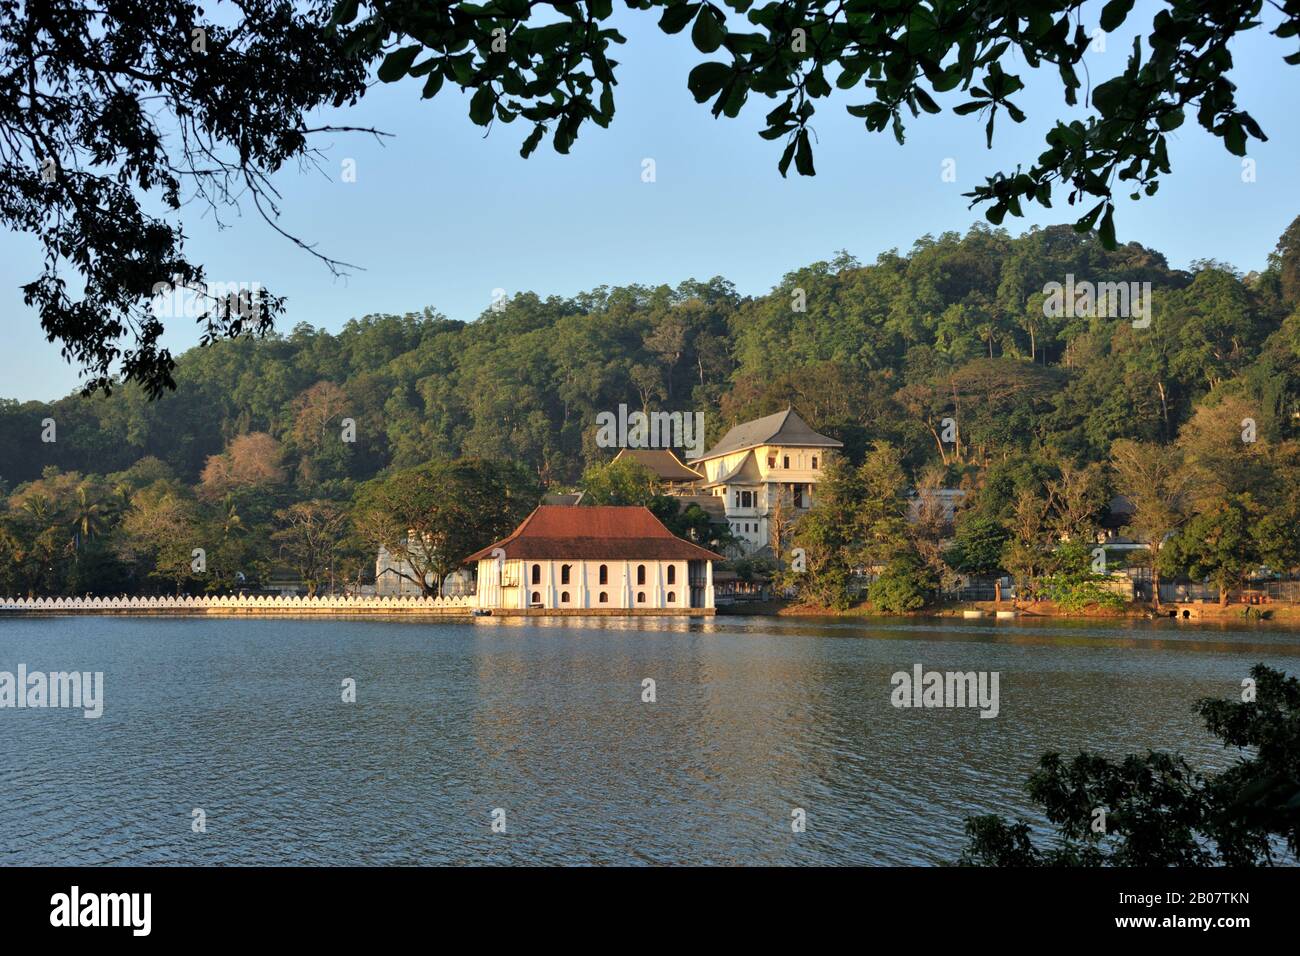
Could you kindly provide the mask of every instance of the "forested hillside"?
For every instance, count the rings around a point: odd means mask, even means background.
[[[938,465],[943,483],[977,485],[1002,462],[1108,462],[1116,439],[1172,443],[1199,405],[1216,406],[1229,398],[1252,410],[1261,442],[1273,445],[1296,437],[1300,395],[1300,218],[1277,243],[1265,272],[1243,276],[1225,263],[1199,262],[1189,271],[1171,269],[1161,253],[1133,243],[1113,251],[1063,225],[1012,236],[985,226],[918,240],[906,254],[890,250],[865,267],[846,252],[791,272],[767,295],[746,299],[723,277],[668,286],[602,287],[569,299],[523,292],[470,322],[446,318],[431,308],[420,314],[364,316],[331,335],[303,321],[289,332],[262,340],[219,341],[178,357],[175,392],[153,402],[131,386],[107,396],[0,404],[0,489],[5,493],[11,551],[40,523],[75,525],[78,508],[97,507],[105,528],[122,521],[142,489],[187,498],[213,522],[253,487],[265,496],[252,520],[267,522],[296,501],[351,503],[361,483],[397,470],[457,458],[517,462],[542,486],[575,484],[588,464],[609,457],[594,444],[596,414],[619,406],[704,411],[711,441],[733,423],[794,405],[815,429],[840,437],[856,462],[877,442],[890,442],[909,477]],[[1070,276],[1091,282],[1151,282],[1153,298],[1149,328],[1119,317],[1048,317],[1043,306],[1045,286]],[[939,440],[944,417],[960,425],[956,441]],[[339,440],[346,419],[354,421],[355,441]],[[80,539],[97,536],[84,520]]]

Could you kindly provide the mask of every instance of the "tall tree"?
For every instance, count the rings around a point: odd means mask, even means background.
[[[1147,545],[1146,562],[1151,574],[1154,606],[1160,608],[1160,552],[1167,538],[1189,518],[1195,487],[1195,477],[1191,469],[1185,466],[1182,453],[1178,449],[1124,439],[1116,442],[1111,449],[1111,465],[1115,473],[1117,490],[1129,501],[1133,509],[1127,526]]]
[[[280,555],[291,563],[306,586],[309,596],[314,596],[322,584],[328,582],[332,592],[334,585],[336,560],[348,532],[349,513],[346,509],[328,501],[314,500],[294,504],[275,513],[280,527],[271,538],[279,547]]]
[[[352,515],[360,536],[374,551],[383,546],[398,562],[404,562],[410,570],[398,572],[420,587],[425,595],[438,595],[444,578],[470,554],[507,535],[536,507],[541,493],[535,482],[515,464],[469,459],[454,461],[436,461],[374,480],[359,488]]]

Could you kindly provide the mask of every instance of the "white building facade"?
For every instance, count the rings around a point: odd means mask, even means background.
[[[713,563],[722,557],[671,534],[647,509],[640,507],[542,506],[535,510],[512,535],[468,558],[477,567],[476,602],[479,608],[511,610],[614,611],[690,612],[714,608]]]

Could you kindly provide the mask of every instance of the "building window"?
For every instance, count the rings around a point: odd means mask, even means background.
[[[796,508],[800,508],[804,507],[803,490],[803,484],[795,484],[792,486],[793,494],[793,503]]]
[[[638,565],[637,570],[637,579],[636,583],[643,586],[646,582],[646,569],[645,565]]]
[[[530,603],[533,605],[540,605],[541,601],[540,592],[534,591],[531,595]]]
[[[608,603],[607,593],[602,591],[599,595],[599,603]]]
[[[532,569],[531,584],[537,585],[541,583],[541,569],[540,565],[535,564]]]
[[[666,598],[667,603],[675,603],[675,592],[669,591]]]
[[[571,566],[566,564],[561,567],[561,584],[566,585],[570,583],[570,574]]]
[[[645,596],[644,592],[637,592],[637,603],[641,604],[645,603]]]
[[[769,453],[767,460],[767,465],[769,470],[776,468],[776,455],[773,451],[773,453]]]
[[[738,490],[735,493],[735,505],[738,509],[741,505],[741,494]]]
[[[818,470],[818,456],[814,455],[811,458],[811,466],[812,470]]]
[[[783,457],[783,469],[790,469],[790,460],[788,455]]]
[[[670,564],[667,568],[666,577],[667,584],[671,585],[675,584],[675,565]]]
[[[605,586],[608,582],[608,570],[607,565],[602,564],[599,568],[599,578],[598,583]]]
[[[567,604],[570,600],[569,592],[566,591],[561,593],[561,603]]]

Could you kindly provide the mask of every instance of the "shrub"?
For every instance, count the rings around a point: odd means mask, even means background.
[[[903,557],[891,561],[877,580],[870,585],[868,592],[869,601],[874,609],[888,613],[901,613],[922,608],[929,603],[937,584],[933,573],[913,557]]]

